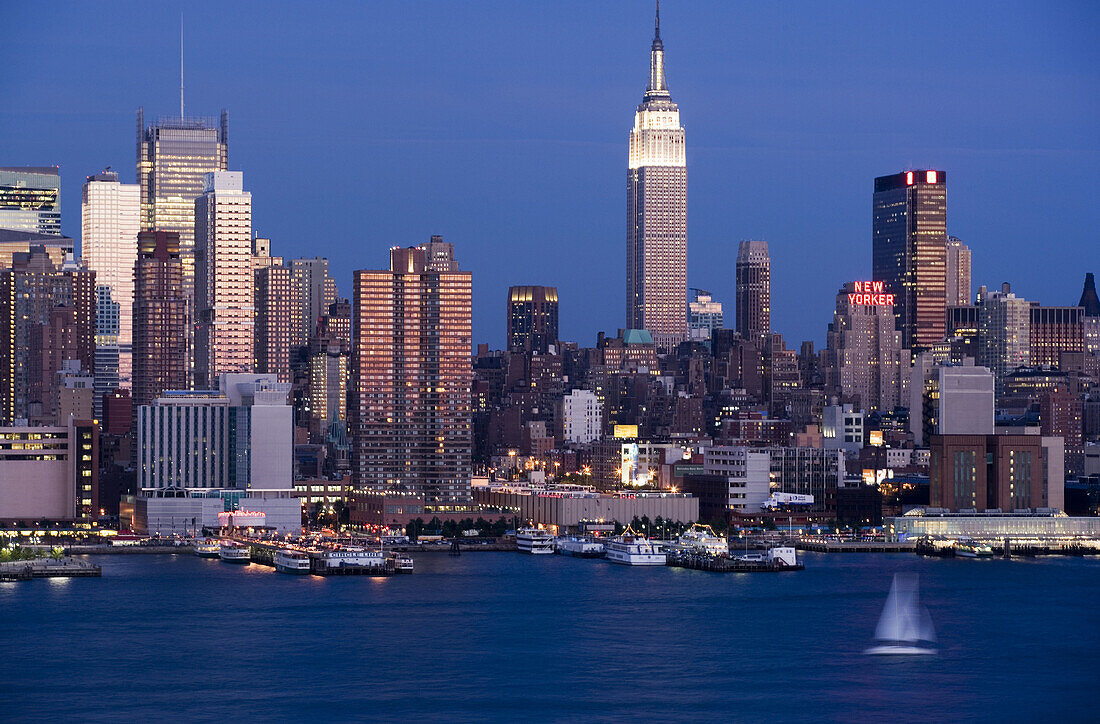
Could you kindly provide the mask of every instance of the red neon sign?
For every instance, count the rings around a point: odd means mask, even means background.
[[[895,295],[884,291],[884,282],[878,281],[854,282],[854,292],[848,294],[849,304],[853,306],[893,306]]]
[[[926,172],[926,183],[933,184],[937,183],[937,171],[931,170]]]
[[[913,185],[914,181],[914,173],[911,171],[906,173],[906,181],[907,185]]]

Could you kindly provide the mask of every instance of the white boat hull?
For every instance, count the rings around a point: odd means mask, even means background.
[[[311,572],[309,567],[302,568],[289,566],[282,564],[276,564],[275,568],[277,572],[291,574],[310,574]]]
[[[667,556],[663,554],[625,554],[615,551],[608,551],[606,555],[607,560],[619,564],[635,566],[664,566],[667,562]]]

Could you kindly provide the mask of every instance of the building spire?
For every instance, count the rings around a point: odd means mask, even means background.
[[[654,44],[660,44],[660,4],[659,0],[656,0],[655,28]]]
[[[655,26],[655,32],[651,48],[651,73],[645,97],[646,101],[657,99],[670,99],[666,83],[664,66],[663,45],[660,34],[659,0],[656,3]]]

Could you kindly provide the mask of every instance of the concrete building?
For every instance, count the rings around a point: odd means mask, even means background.
[[[1029,352],[1028,363],[1033,366],[1047,366],[1062,368],[1066,353],[1081,354],[1085,352],[1084,320],[1085,316],[1083,307],[1046,307],[1032,302],[1029,312],[1030,319],[1028,337]]]
[[[254,292],[255,314],[254,337],[254,368],[257,373],[276,374],[280,382],[292,382],[291,363],[291,349],[297,312],[291,269],[276,263],[254,268]]]
[[[956,237],[948,235],[946,246],[946,302],[948,307],[970,305],[973,300],[971,295],[972,285],[972,259],[971,250]]]
[[[293,315],[296,325],[291,338],[291,344],[297,347],[306,346],[317,331],[318,322],[333,303],[337,302],[338,293],[335,281],[329,274],[328,259],[317,257],[311,258],[294,259],[290,260],[291,279],[295,295],[297,310]]]
[[[824,447],[828,449],[840,449],[846,452],[857,452],[863,448],[865,442],[864,433],[864,412],[855,408],[850,404],[842,405],[828,405],[823,408],[821,429]]]
[[[471,349],[471,273],[456,271],[433,271],[429,266],[454,268],[454,261],[432,256],[430,247],[391,248],[389,270],[355,272],[353,344],[349,420],[353,443],[352,469],[357,489],[406,492],[421,495],[430,503],[469,501],[472,470]]]
[[[134,276],[133,402],[134,406],[149,405],[167,390],[180,390],[189,388],[188,369],[187,299],[183,287],[183,270],[178,232],[142,231],[138,238],[138,255]]]
[[[758,450],[770,455],[771,491],[815,496],[813,504],[809,509],[810,513],[823,514],[836,513],[836,492],[843,481],[845,474],[844,454],[842,450],[804,447],[784,447],[772,446]]]
[[[98,519],[99,434],[97,425],[93,421],[69,419],[65,425],[36,427],[0,427],[0,521],[6,522],[50,520],[89,523]]]
[[[204,192],[195,201],[195,370],[196,388],[213,387],[220,375],[228,373],[248,373],[253,370],[255,313],[252,251],[251,194],[243,190],[243,173],[217,170],[204,176]]]
[[[689,329],[691,341],[701,342],[709,344],[713,331],[724,327],[723,307],[721,303],[714,300],[709,291],[698,289],[692,289],[688,304]]]
[[[556,345],[558,341],[558,293],[556,287],[533,286],[511,286],[508,293],[507,324],[507,346],[510,351],[519,352],[523,351],[547,354],[551,345]]]
[[[1028,301],[1018,297],[1011,292],[1009,283],[1004,283],[1000,292],[990,292],[983,286],[979,288],[977,303],[978,311],[978,364],[987,368],[994,374],[996,395],[1001,396],[1005,377],[1016,369],[1030,364],[1030,305]]]
[[[767,241],[740,241],[737,253],[735,271],[736,330],[742,338],[753,343],[762,354],[766,353],[768,340],[771,332],[770,323],[770,255]]]
[[[895,329],[894,294],[886,292],[884,282],[849,282],[837,293],[835,313],[827,335],[827,383],[830,393],[838,394],[843,402],[849,402],[867,411],[890,411],[907,403],[909,358],[909,350],[902,346],[902,334]]]
[[[995,404],[993,375],[987,368],[974,366],[940,366],[937,370],[937,384],[934,392],[927,398],[936,408],[933,421],[935,435],[988,435],[994,433]]]
[[[663,44],[660,37],[658,14],[651,50],[650,76],[643,102],[637,107],[634,126],[629,136],[626,283],[626,328],[647,330],[653,337],[659,351],[672,351],[688,334],[686,301],[687,251],[687,195],[685,133],[680,123],[678,107],[671,99],[666,80]]]
[[[573,390],[562,398],[562,412],[561,416],[564,440],[569,443],[580,444],[586,444],[599,439],[602,434],[602,408],[594,392],[587,390]]]
[[[1043,395],[1040,399],[1040,410],[1039,414],[1041,434],[1047,437],[1056,437],[1063,440],[1065,472],[1072,476],[1082,473],[1084,460],[1083,417],[1083,403],[1080,397],[1067,391],[1063,386]]]
[[[753,451],[743,446],[722,446],[716,445],[702,448],[703,462],[703,476],[686,476],[685,481],[685,492],[696,494],[697,489],[700,493],[706,483],[715,478],[722,481],[726,489],[723,520],[727,519],[729,514],[740,515],[753,515],[760,512],[762,504],[770,497],[770,467],[771,459],[769,453]]]
[[[0,229],[4,229],[53,236],[61,236],[61,216],[60,175],[58,166],[43,167],[0,167]]]
[[[941,342],[944,338],[947,295],[946,173],[939,170],[913,170],[876,178],[874,184],[873,207],[873,278],[885,282],[885,292],[895,295],[893,309],[896,319],[896,328],[901,334],[901,347],[905,349],[926,348]]]
[[[134,271],[137,255],[141,208],[139,184],[120,184],[117,173],[105,171],[88,177],[82,191],[81,220],[81,257],[85,267],[95,272],[97,287],[107,292],[107,297],[97,296],[97,354],[102,354],[102,350],[112,348],[118,361],[113,381],[106,378],[108,370],[104,364],[96,364],[96,376],[100,381],[95,392],[100,396],[115,388],[130,389],[132,380],[132,351],[134,287]]]

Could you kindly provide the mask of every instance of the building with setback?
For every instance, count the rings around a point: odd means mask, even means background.
[[[736,260],[735,278],[736,316],[736,330],[743,339],[753,342],[762,354],[767,353],[767,344],[770,332],[770,259],[767,241],[742,241],[739,245]]]
[[[849,282],[838,292],[833,322],[829,326],[827,341],[828,380],[831,392],[839,394],[843,401],[855,404],[865,411],[889,411],[907,402],[908,385],[909,353],[901,344],[901,335],[895,328],[894,295],[884,292],[885,285],[880,282]]]
[[[558,343],[558,293],[556,287],[534,286],[511,286],[508,293],[507,326],[507,342],[509,351],[548,353],[550,346]]]
[[[133,338],[133,406],[147,405],[167,390],[188,389],[187,316],[187,299],[183,287],[183,266],[178,232],[156,231],[141,231],[138,236],[138,256],[134,271]]]
[[[428,503],[464,503],[470,500],[472,441],[471,396],[471,273],[458,271],[453,255],[434,253],[446,247],[428,244],[417,247],[391,249],[389,270],[357,271],[354,278],[352,365],[348,415],[353,442],[352,463],[355,487],[365,491],[399,491],[422,496]]]
[[[688,334],[686,299],[687,249],[687,201],[685,133],[680,124],[678,107],[671,99],[666,83],[663,45],[660,35],[658,11],[652,44],[650,76],[643,102],[638,106],[629,139],[628,174],[628,218],[626,279],[627,301],[626,327],[650,331],[659,351],[672,351]]]
[[[875,178],[873,201],[873,278],[885,282],[886,291],[895,295],[894,310],[903,349],[926,348],[943,341],[945,331],[947,243],[946,226],[946,173],[938,170],[916,170]]]

